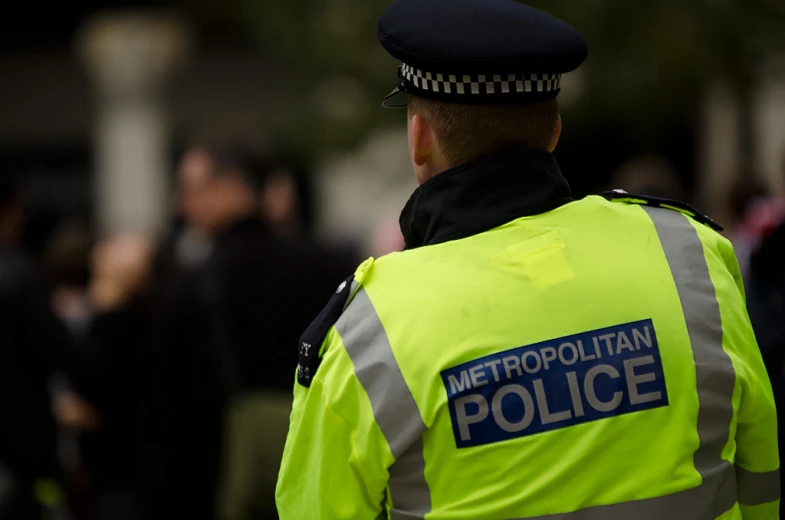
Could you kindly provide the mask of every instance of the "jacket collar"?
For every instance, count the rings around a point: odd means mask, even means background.
[[[521,217],[547,212],[571,201],[569,185],[562,175],[554,156],[548,152],[513,148],[478,159],[443,172],[422,184],[413,194],[401,214],[400,223],[407,250],[464,238],[484,232]]]

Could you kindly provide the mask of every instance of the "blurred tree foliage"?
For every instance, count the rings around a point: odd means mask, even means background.
[[[289,74],[289,99],[286,119],[279,124],[284,145],[295,148],[291,151],[312,156],[331,149],[353,146],[373,127],[385,121],[402,121],[399,110],[392,113],[381,108],[381,98],[395,86],[397,63],[377,43],[376,22],[389,2],[377,0],[248,0],[246,22],[251,24],[263,48],[277,57]]]
[[[662,0],[638,2],[623,0],[534,0],[531,4],[549,11],[572,24],[583,32],[590,44],[590,58],[586,70],[588,102],[580,106],[584,112],[611,115],[622,120],[630,128],[643,133],[642,137],[648,137],[679,114],[693,115],[703,89],[710,80],[721,78],[727,80],[741,95],[751,84],[760,64],[783,43],[782,32],[785,28],[785,3],[780,0]]]
[[[742,95],[751,84],[763,60],[785,42],[785,2],[778,0],[531,0],[526,3],[555,14],[579,29],[589,41],[590,57],[581,74],[582,94],[574,107],[566,107],[574,143],[582,142],[586,150],[621,147],[631,153],[662,148],[665,140],[692,135],[703,88],[712,78],[725,78]],[[390,0],[246,0],[245,19],[264,48],[278,57],[292,74],[288,116],[281,124],[282,135],[298,152],[313,155],[332,148],[352,146],[374,126],[392,121],[403,122],[400,112],[380,109],[380,100],[395,84],[397,63],[383,51],[376,41],[376,21]],[[573,155],[582,147],[573,146]]]

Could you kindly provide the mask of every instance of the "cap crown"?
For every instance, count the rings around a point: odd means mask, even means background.
[[[398,0],[386,9],[378,24],[378,36],[382,45],[390,54],[409,65],[436,72],[491,73],[562,73],[575,70],[588,56],[588,46],[582,35],[568,24],[542,11],[508,0]]]

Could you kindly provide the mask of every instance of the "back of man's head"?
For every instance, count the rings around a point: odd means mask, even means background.
[[[453,166],[474,160],[481,156],[493,153],[511,147],[518,147],[536,150],[546,150],[552,144],[559,115],[558,103],[556,98],[533,103],[512,105],[474,105],[449,103],[410,96],[408,103],[409,115],[419,114],[429,121],[438,140],[439,147],[446,160]]]

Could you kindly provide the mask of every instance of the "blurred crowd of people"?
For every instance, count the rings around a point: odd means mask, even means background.
[[[132,234],[95,239],[79,223],[64,223],[53,234],[41,265],[16,246],[23,219],[21,194],[13,182],[4,178],[0,184],[0,311],[4,334],[0,357],[0,491],[0,518],[41,518],[44,511],[51,517],[77,520],[182,518],[197,519],[276,519],[273,494],[288,421],[298,338],[341,281],[352,273],[359,260],[352,252],[327,248],[305,237],[296,184],[283,165],[261,160],[245,150],[194,145],[183,155],[178,168],[178,209],[171,236],[161,245]]]

